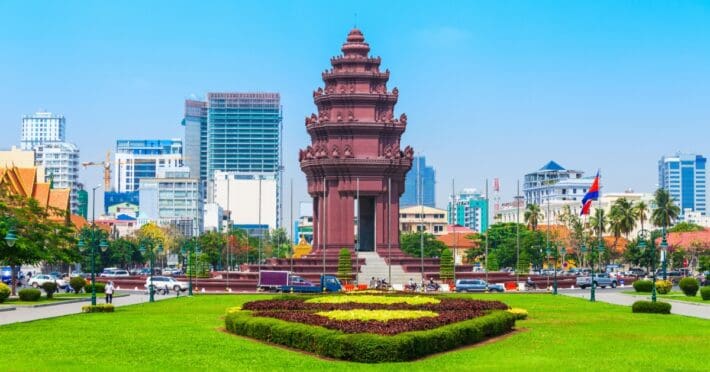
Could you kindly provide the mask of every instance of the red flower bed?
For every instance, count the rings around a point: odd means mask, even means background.
[[[254,311],[256,316],[276,318],[287,321],[308,324],[338,330],[347,333],[373,333],[383,335],[392,335],[405,332],[437,328],[441,326],[470,319],[484,315],[492,310],[506,310],[509,306],[497,301],[488,301],[453,299],[442,299],[439,304],[413,305],[402,303],[388,305],[382,304],[344,303],[340,304],[306,303],[304,299],[289,299],[285,300],[269,300],[250,302],[244,305],[242,309]],[[427,310],[436,312],[439,316],[414,319],[397,319],[384,322],[379,321],[337,320],[314,314],[320,311],[343,310],[352,310],[354,309],[381,310]]]

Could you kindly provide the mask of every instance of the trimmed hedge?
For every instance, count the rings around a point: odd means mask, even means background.
[[[686,296],[695,297],[699,289],[699,283],[697,279],[690,277],[685,277],[679,281],[679,286],[683,292]]]
[[[391,336],[384,336],[366,333],[346,334],[340,331],[270,318],[252,316],[252,311],[234,310],[229,312],[225,318],[225,325],[228,331],[239,335],[282,345],[327,357],[366,363],[393,362],[408,361],[431,354],[450,350],[458,347],[472,344],[511,331],[515,323],[515,315],[505,311],[496,311],[484,316],[451,324],[430,330],[407,332]]]
[[[652,291],[653,283],[651,280],[638,280],[633,282],[633,286],[636,292],[650,292]]]
[[[31,288],[27,288],[20,290],[18,293],[20,300],[25,301],[31,301],[31,302],[39,300],[41,296],[41,292],[39,289]]]
[[[0,282],[0,303],[3,303],[10,296],[11,292],[11,288],[7,285],[4,283]]]
[[[96,291],[97,295],[99,293],[104,293],[106,284],[105,283],[97,282],[95,284]],[[85,286],[85,292],[87,293],[91,293],[92,291],[92,286],[93,285],[89,284]]]
[[[632,306],[632,313],[645,313],[666,314],[670,314],[671,307],[670,303],[661,302],[643,301],[636,301]]]
[[[670,293],[671,290],[673,285],[671,281],[667,280],[657,280],[656,283],[656,290],[658,294],[666,294]]]
[[[705,286],[700,289],[700,293],[703,300],[706,301],[710,300],[710,286]]]
[[[114,305],[110,304],[100,304],[96,305],[87,305],[82,307],[82,312],[85,313],[89,313],[102,312],[100,313],[109,312],[114,312]]]
[[[71,278],[69,283],[72,288],[76,294],[80,293],[81,291],[87,284],[86,280],[81,277],[77,276]]]

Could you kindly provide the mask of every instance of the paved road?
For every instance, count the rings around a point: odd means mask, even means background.
[[[630,306],[635,302],[641,300],[650,300],[650,295],[630,295],[621,293],[621,290],[628,290],[628,288],[618,289],[597,289],[595,295],[596,300],[618,305]],[[668,302],[672,304],[671,313],[674,314],[701,318],[706,319],[710,319],[710,305],[697,303],[692,303],[659,298],[658,301]],[[575,290],[561,290],[560,293],[568,296],[589,299],[590,293],[590,289],[582,290],[577,289]]]
[[[73,314],[81,312],[81,307],[91,303],[87,301],[52,306],[40,307],[30,307],[16,306],[16,310],[10,311],[0,312],[0,325],[21,322],[26,322],[46,318],[56,317]],[[116,306],[123,306],[141,303],[149,301],[149,296],[142,292],[131,292],[130,296],[114,298],[113,303]],[[159,300],[174,298],[174,291],[172,295],[156,295],[154,299]],[[97,296],[97,304],[104,303],[104,296]]]

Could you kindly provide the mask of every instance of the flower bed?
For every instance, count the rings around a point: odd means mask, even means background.
[[[270,300],[248,302],[241,308],[230,309],[225,319],[226,328],[233,333],[295,348],[329,357],[362,362],[403,361],[477,342],[487,338],[509,332],[520,315],[500,310],[508,310],[508,306],[498,301],[491,301],[413,296],[392,296],[385,300],[386,296],[370,296],[337,295],[321,297],[302,297],[286,296]],[[360,301],[345,301],[339,297],[365,297]],[[402,301],[402,297],[408,297],[409,301]],[[376,299],[366,297],[381,297]]]

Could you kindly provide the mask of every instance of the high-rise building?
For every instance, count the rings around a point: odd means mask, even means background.
[[[482,233],[486,231],[489,225],[489,201],[475,189],[464,189],[454,196],[453,204],[451,199],[448,205],[448,223],[467,227],[477,232]]]
[[[215,172],[220,171],[249,176],[258,175],[265,179],[275,179],[277,187],[277,227],[281,227],[281,163],[282,111],[279,93],[208,93],[206,101],[185,100],[185,117],[183,121],[185,128],[185,164],[191,168],[191,175],[200,179],[202,185],[212,192],[214,187],[206,185],[214,180]],[[217,195],[208,193],[204,195],[211,203]]]
[[[675,202],[680,208],[682,217],[688,209],[689,210],[706,214],[706,158],[701,155],[679,153],[673,156],[662,156],[658,163],[659,175],[659,186],[667,190]]]
[[[234,227],[257,232],[278,227],[278,209],[277,196],[278,180],[275,174],[267,175],[260,173],[249,174],[243,173],[215,171],[212,184],[213,189],[209,192],[214,195],[214,200],[223,210],[231,224]]]
[[[575,170],[570,170],[566,169],[554,161],[550,161],[537,171],[526,174],[524,178],[523,193],[527,204],[536,204],[540,205],[548,200],[581,200],[593,182],[593,178],[583,178],[584,172]]]
[[[30,150],[35,146],[50,142],[65,142],[65,117],[61,115],[56,115],[49,112],[38,112],[34,114],[23,116],[22,120],[21,143],[21,148],[25,150]]]
[[[77,198],[78,206],[77,210],[77,214],[88,220],[88,192],[84,189],[82,184],[78,184]]]
[[[202,230],[203,213],[202,202],[199,191],[199,180],[190,177],[189,170],[185,167],[177,168],[159,168],[155,178],[140,178],[139,209],[139,223],[153,221],[162,226],[174,226],[185,236],[197,236]]]
[[[404,208],[421,204],[428,207],[435,208],[435,171],[433,167],[426,165],[426,158],[423,156],[414,156],[412,167],[407,174],[405,180],[405,190],[400,199],[400,208]]]
[[[182,157],[183,147],[181,139],[149,140],[142,139],[140,140],[117,140],[116,145],[114,164],[114,191],[121,193],[137,191],[140,179],[145,178],[155,178],[157,169],[164,167],[171,168],[182,166]]]
[[[34,146],[35,158],[35,165],[44,167],[45,175],[45,180],[54,188],[65,188],[71,190],[70,205],[70,209],[72,213],[77,214],[79,205],[78,198],[79,156],[79,150],[77,146],[73,144],[65,142],[47,142],[42,144]]]

